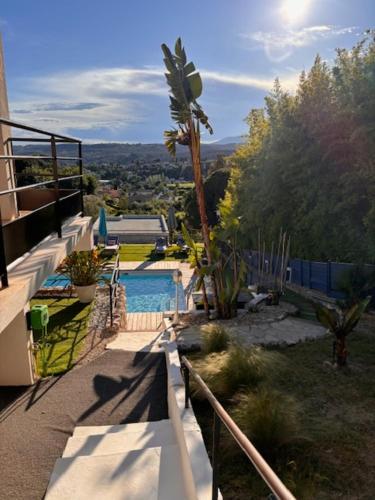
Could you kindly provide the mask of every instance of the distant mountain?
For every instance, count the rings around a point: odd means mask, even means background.
[[[95,164],[95,165],[112,163],[117,164],[123,164],[132,163],[136,161],[145,162],[149,162],[154,160],[167,161],[173,161],[166,148],[163,144],[149,144],[100,143],[96,144],[83,144],[82,148],[84,161],[86,165]],[[215,160],[218,155],[225,156],[232,154],[237,144],[219,141],[211,144],[202,144],[201,149],[202,160]],[[50,152],[48,145],[30,144],[25,146],[17,146],[14,148],[16,153],[22,155],[30,155],[39,154],[46,155]],[[73,145],[61,144],[57,146],[59,156],[75,156],[77,151],[77,147]],[[182,159],[190,159],[190,154],[187,147],[179,146],[177,149],[177,158]]]
[[[242,144],[246,142],[246,138],[243,136],[233,136],[231,137],[226,137],[212,143],[212,144],[217,145],[221,145],[238,144]]]

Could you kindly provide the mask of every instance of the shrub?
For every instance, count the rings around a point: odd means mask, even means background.
[[[225,328],[220,325],[215,324],[211,324],[204,327],[203,332],[203,344],[202,348],[205,353],[220,352],[226,350],[229,344],[230,337]]]
[[[280,448],[297,441],[301,437],[299,434],[300,428],[298,416],[298,406],[293,398],[275,390],[266,387],[262,387],[253,392],[242,394],[238,397],[238,404],[234,411],[233,415],[239,426],[261,453],[268,457],[275,457]]]
[[[233,397],[236,391],[243,389],[254,388],[271,374],[272,368],[276,365],[280,366],[282,357],[279,353],[267,351],[259,347],[244,348],[238,345],[234,345],[226,352],[218,354],[212,353],[199,362],[195,364],[195,367],[215,395],[226,399]]]

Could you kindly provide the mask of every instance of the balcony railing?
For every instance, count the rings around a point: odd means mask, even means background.
[[[60,239],[62,235],[62,227],[65,221],[74,216],[83,215],[83,174],[82,145],[80,140],[0,118],[0,125],[37,134],[37,137],[9,137],[5,144],[5,149],[8,154],[0,155],[0,160],[3,164],[0,168],[7,168],[7,162],[12,162],[9,166],[11,188],[0,191],[0,280],[3,287],[8,286],[7,266],[32,249],[48,236],[56,232]],[[47,178],[47,180],[20,186],[19,179],[24,173],[16,172],[16,160],[43,160],[43,172],[27,173],[39,179]],[[50,152],[46,155],[33,155],[29,156],[13,154],[13,146],[15,142],[30,143],[45,143],[50,145]],[[77,146],[77,156],[60,156],[57,152],[58,144],[69,144]],[[12,203],[16,208],[16,216],[6,220],[1,213],[2,200]],[[70,168],[73,161],[78,170],[78,175],[64,175],[59,172],[60,164],[68,161]],[[44,168],[51,168],[46,174]],[[77,181],[78,187],[72,187]],[[71,185],[66,187],[67,182]]]

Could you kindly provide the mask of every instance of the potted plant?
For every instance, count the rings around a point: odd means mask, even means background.
[[[101,259],[97,251],[95,250],[91,250],[87,251],[75,251],[65,258],[57,270],[57,272],[70,278],[71,283],[75,288],[79,299],[81,303],[89,303],[94,299],[97,283],[100,276],[104,271],[105,267],[105,263]]]

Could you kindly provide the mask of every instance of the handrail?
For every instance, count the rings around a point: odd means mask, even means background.
[[[0,155],[0,160],[28,160],[30,159],[35,160],[58,160],[62,161],[66,160],[71,161],[78,161],[81,159],[78,157],[63,157],[55,156],[57,157],[52,156],[38,155]]]
[[[113,325],[113,310],[116,305],[116,297],[118,285],[119,265],[120,259],[120,255],[118,254],[114,263],[114,265],[109,286],[109,291],[110,313],[110,320],[111,328]]]
[[[31,189],[33,189],[37,187],[44,186],[50,184],[55,184],[56,180],[52,180],[50,181],[45,181],[38,183],[36,183],[12,189],[3,191],[0,191],[0,196],[15,193],[26,190]],[[61,177],[57,178],[57,182],[69,180],[77,178],[81,178],[82,176],[81,174],[77,174],[77,175]],[[34,174],[37,176],[40,174]]]
[[[213,394],[200,376],[194,369],[185,356],[182,356],[181,363],[184,371],[185,387],[185,407],[188,407],[189,395],[189,375],[190,373],[211,405],[214,411],[214,431],[213,454],[213,490],[212,499],[218,499],[217,470],[217,451],[219,439],[220,425],[221,420],[234,439],[244,452],[265,482],[276,497],[281,500],[295,500],[295,498],[264,459],[254,446],[229,415]]]
[[[44,135],[48,135],[48,136],[66,140],[68,142],[79,143],[82,141],[73,137],[65,136],[60,134],[47,131],[33,127],[28,125],[4,118],[0,118],[0,123],[8,126],[30,131]]]
[[[35,183],[23,186],[0,191],[0,198],[4,195],[10,195],[16,201],[16,193],[46,186],[52,187],[54,192],[54,201],[46,204],[31,212],[44,208],[52,204],[55,206],[54,215],[56,230],[58,237],[62,238],[62,222],[60,202],[80,192],[80,208],[79,215],[84,216],[83,191],[83,170],[82,147],[82,140],[56,133],[51,132],[11,120],[0,116],[0,126],[3,125],[39,134],[46,137],[9,137],[4,141],[10,149],[5,151],[6,154],[0,155],[0,161],[10,161],[23,159],[34,160],[43,160],[52,164],[52,174],[53,180]],[[13,154],[13,142],[42,142],[49,143],[51,152],[47,155],[21,155]],[[8,286],[7,265],[7,257],[5,253],[5,243],[3,231],[3,226],[13,223],[23,217],[19,217],[5,224],[2,223],[1,210],[0,211],[0,280],[2,287]],[[59,176],[58,169],[58,161],[73,161],[78,163],[79,175],[65,175]],[[59,183],[70,179],[79,179],[79,190],[67,196],[60,197],[59,187]],[[78,147],[78,156],[58,156],[56,144],[63,143],[73,144]],[[12,186],[16,186],[17,174],[12,167],[12,171],[13,181]],[[42,173],[41,177],[46,177],[50,176]]]

